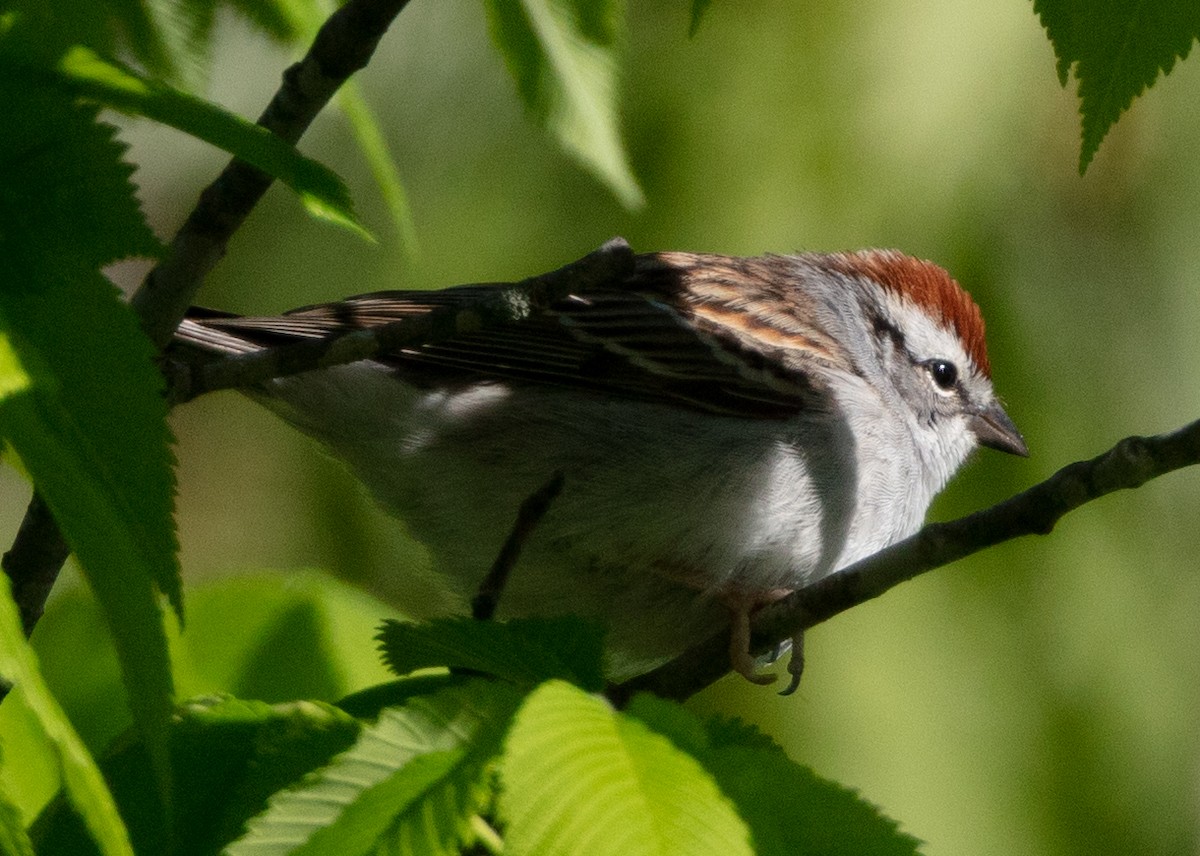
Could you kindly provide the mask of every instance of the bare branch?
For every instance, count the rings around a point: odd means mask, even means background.
[[[1174,470],[1200,463],[1200,420],[1166,435],[1125,438],[1107,452],[1091,460],[1070,464],[1043,482],[999,504],[951,522],[929,524],[917,534],[762,609],[753,620],[752,653],[762,654],[778,642],[877,596],[906,580],[994,545],[1025,535],[1047,535],[1065,514],[1097,498],[1119,490],[1137,488],[1149,480]],[[728,633],[718,633],[655,670],[608,689],[608,697],[620,706],[641,690],[678,701],[689,697],[729,672]]]
[[[168,343],[203,281],[224,254],[227,243],[273,182],[273,177],[235,158],[214,182],[203,191],[196,206],[174,238],[163,260],[151,270],[131,301],[149,337],[161,348]],[[259,119],[260,125],[294,145],[350,74],[366,66],[384,33],[409,0],[350,0],[325,21],[306,56],[284,72],[282,84]]]
[[[12,547],[4,556],[1,564],[12,580],[14,600],[18,606],[24,630],[27,636],[31,634],[44,609],[44,605],[58,573],[69,554],[69,549],[62,538],[49,510],[39,495],[35,493],[31,500]]]
[[[524,319],[576,291],[625,278],[633,269],[633,253],[626,241],[618,236],[585,257],[562,268],[501,288],[464,306],[445,306],[422,315],[377,327],[216,359],[203,355],[194,363],[182,352],[167,368],[172,403],[182,403],[205,393],[223,389],[248,387],[274,378],[370,358],[392,350],[443,341],[466,330],[476,330]]]
[[[564,476],[561,471],[555,473],[551,480],[526,499],[520,507],[514,527],[472,601],[472,617],[477,620],[489,620],[493,618],[501,595],[521,551],[538,524],[562,490],[564,483]]]
[[[148,335],[160,348],[168,342],[202,282],[224,254],[227,243],[274,180],[269,176],[235,158],[209,187],[204,190],[196,206],[174,238],[163,260],[152,269],[130,302]],[[294,145],[345,79],[367,64],[384,33],[409,0],[349,0],[323,24],[305,58],[285,71],[282,84],[258,123]],[[40,497],[35,493],[13,546],[4,557],[3,568],[10,575],[28,634],[42,613],[47,595],[70,550]]]

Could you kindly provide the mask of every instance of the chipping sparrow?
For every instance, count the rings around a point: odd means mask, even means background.
[[[1025,456],[1025,442],[994,396],[981,316],[973,301],[943,269],[894,251],[870,251],[747,258],[681,253],[637,255],[633,276],[597,290],[580,291],[526,322],[459,335],[449,341],[272,381],[250,394],[343,458],[383,506],[403,519],[436,564],[467,596],[474,591],[505,541],[521,503],[560,472],[564,486],[527,541],[500,601],[500,614],[578,613],[606,620],[616,675],[633,674],[709,634],[732,614],[731,661],[744,676],[762,682],[748,651],[750,614],[755,608],[913,534],[932,500],[978,444]],[[211,351],[240,353],[266,345],[385,323],[477,296],[486,284],[428,292],[383,292],[267,318],[195,317],[182,324],[176,338]]]

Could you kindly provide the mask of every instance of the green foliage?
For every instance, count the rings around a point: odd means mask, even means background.
[[[624,2],[618,0],[486,0],[492,38],[516,81],[520,95],[539,122],[552,132],[566,149],[611,189],[626,207],[637,208],[644,202],[619,138],[617,101],[619,53],[624,33]]]
[[[1034,8],[1054,45],[1060,81],[1065,87],[1071,67],[1075,67],[1082,120],[1080,172],[1086,170],[1105,135],[1134,99],[1153,84],[1160,74],[1170,73],[1176,59],[1185,60],[1200,32],[1200,6],[1192,0],[1146,0],[1134,3],[1111,0],[1084,3],[1077,0],[1035,0]]]
[[[169,79],[179,79],[190,60],[188,45],[193,41],[186,32],[187,17],[178,13],[185,7],[175,3],[157,3],[150,0],[96,0],[92,3],[73,0],[11,0],[0,6],[0,10],[14,9],[32,33],[31,41],[49,53],[77,43],[105,55],[115,55],[122,50],[127,51],[152,74]]]
[[[874,853],[903,856],[915,853],[911,840],[854,795],[794,764],[767,737],[739,722],[700,719],[676,704],[639,696],[626,714],[615,711],[605,700],[561,679],[538,683],[534,675],[554,673],[595,647],[595,629],[584,622],[516,622],[498,635],[492,622],[465,622],[446,633],[456,639],[440,662],[427,650],[418,659],[442,667],[493,644],[514,661],[505,680],[454,675],[416,678],[359,692],[348,706],[376,720],[365,726],[341,710],[315,701],[270,705],[214,695],[184,704],[172,720],[169,740],[175,824],[170,836],[156,820],[161,809],[145,744],[128,736],[117,740],[100,761],[138,854],[262,854],[453,853],[495,822],[494,838],[515,853]],[[97,853],[78,814],[59,798],[47,808],[32,829],[40,856]],[[390,707],[373,708],[362,699],[390,697]],[[403,637],[419,648],[431,644],[414,634]],[[554,652],[555,638],[571,653]]]
[[[377,116],[365,99],[358,84],[353,79],[346,82],[337,94],[336,103],[346,117],[356,140],[389,213],[393,228],[403,247],[410,256],[414,256],[420,251],[416,228],[405,188],[397,166],[391,155]]]
[[[388,623],[380,635],[388,665],[400,675],[431,667],[455,670],[364,689],[334,707],[313,700],[271,705],[216,696],[191,702],[170,718],[171,678],[155,586],[183,610],[172,526],[169,440],[152,350],[98,267],[111,261],[161,250],[145,224],[111,130],[95,121],[97,104],[155,119],[222,147],[291,184],[312,212],[359,230],[345,185],[332,173],[251,124],[179,89],[208,55],[217,4],[206,0],[72,2],[6,3],[0,25],[0,96],[6,119],[0,156],[0,430],[49,503],[81,561],[114,634],[139,733],[120,738],[100,764],[112,793],[42,679],[8,598],[0,596],[0,667],[45,732],[63,774],[64,796],[44,812],[34,831],[40,853],[216,853],[252,825],[230,853],[455,852],[491,823],[509,852],[914,854],[918,843],[855,793],[798,765],[764,734],[734,721],[702,718],[675,704],[640,696],[622,713],[595,694],[603,688],[601,632],[576,621]],[[487,0],[491,34],[533,115],[629,207],[642,201],[618,132],[618,68],[624,33],[624,5],[616,0]],[[257,581],[206,603],[190,601],[192,621],[226,646],[201,652],[187,638],[176,646],[183,680],[216,684],[259,699],[332,699],[347,686],[346,658],[334,649],[323,592],[279,595],[274,582]],[[1194,3],[1089,4],[1037,0],[1034,6],[1055,45],[1063,84],[1074,65],[1083,115],[1082,169],[1130,101],[1187,54],[1200,28]],[[340,100],[401,234],[415,247],[408,203],[376,120],[353,87]],[[322,13],[318,0],[236,0],[229,4],[273,38],[295,45],[313,33]],[[0,852],[30,853],[16,802],[0,794]],[[90,707],[113,699],[97,691],[75,697],[81,734]],[[87,637],[79,644],[94,679],[98,645]],[[710,0],[691,0],[691,32],[696,33]],[[141,71],[111,59],[130,56]]]
[[[640,854],[711,854],[723,856],[752,853],[747,828],[708,774],[692,758],[634,718],[615,712],[606,702],[560,681],[550,681],[532,693],[516,717],[505,748],[501,810],[507,822],[507,839],[516,853],[633,856]]]
[[[120,740],[100,763],[123,815],[128,819],[137,854],[173,853],[177,856],[217,853],[239,834],[247,820],[263,809],[270,795],[349,747],[361,729],[357,721],[331,706],[310,701],[274,705],[217,696],[194,700],[182,706],[171,723],[170,754],[176,788],[172,796],[175,823],[169,840],[154,818],[153,781],[142,743]],[[39,856],[83,856],[96,852],[74,813],[59,800],[50,804],[34,826],[33,835]]]
[[[103,856],[131,856],[133,852],[127,831],[111,795],[94,762],[41,677],[35,655],[25,639],[6,574],[0,574],[0,678],[17,687],[54,749],[62,774],[66,794]],[[5,828],[14,826],[14,812],[6,808]],[[22,835],[12,831],[2,834],[22,846]]]
[[[396,674],[405,675],[419,669],[442,666],[473,671],[529,686],[554,678],[569,680],[587,689],[598,690],[603,686],[602,654],[603,632],[601,628],[574,618],[535,618],[498,622],[480,622],[465,618],[446,618],[423,623],[386,622],[379,635],[384,660]]]
[[[21,815],[18,809],[11,801],[6,794],[0,791],[0,853],[4,856],[34,856],[34,851],[21,819]]]
[[[711,720],[705,723],[682,707],[643,694],[634,699],[627,712],[693,755],[717,783],[751,829],[755,854],[766,856],[808,853],[832,856],[916,856],[919,842],[898,830],[897,824],[849,789],[816,776],[809,768],[792,762],[778,745],[753,728],[733,721]]]
[[[94,109],[74,107],[50,94],[7,81],[0,88],[0,98],[16,132],[0,137],[0,166],[6,177],[0,190],[0,370],[0,432],[13,447],[50,509],[105,609],[121,661],[135,718],[147,737],[166,788],[165,732],[172,690],[160,609],[154,595],[155,584],[183,614],[172,512],[174,484],[162,380],[153,363],[153,350],[128,308],[96,268],[107,261],[158,250],[142,219],[112,129],[96,123]]]
[[[133,115],[141,115],[178,129],[227,151],[279,180],[295,191],[310,214],[369,236],[354,214],[349,192],[340,178],[327,168],[299,154],[296,149],[265,129],[215,105],[138,74],[126,66],[106,59],[86,48],[77,45],[64,53],[52,67],[41,67],[15,62],[8,66],[8,73],[29,78],[41,77],[61,87],[66,92]]]
[[[269,856],[275,854],[354,856],[384,848],[397,853],[436,854],[453,852],[466,833],[468,818],[480,808],[485,791],[479,782],[484,766],[498,751],[505,728],[521,697],[505,685],[478,679],[384,711],[375,725],[365,730],[356,744],[311,780],[272,799],[267,811],[251,822],[247,835],[229,848],[229,856]]]

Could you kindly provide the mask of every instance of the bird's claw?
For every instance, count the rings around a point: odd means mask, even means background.
[[[802,631],[794,635],[791,640],[791,647],[792,651],[787,670],[791,676],[787,687],[778,694],[782,696],[788,696],[795,692],[799,685],[805,664],[804,645],[804,635]]]

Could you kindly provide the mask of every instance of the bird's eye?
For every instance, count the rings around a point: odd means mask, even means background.
[[[958,379],[958,370],[954,363],[943,360],[933,360],[928,363],[928,367],[931,375],[936,385],[943,390],[949,390],[953,388]]]

